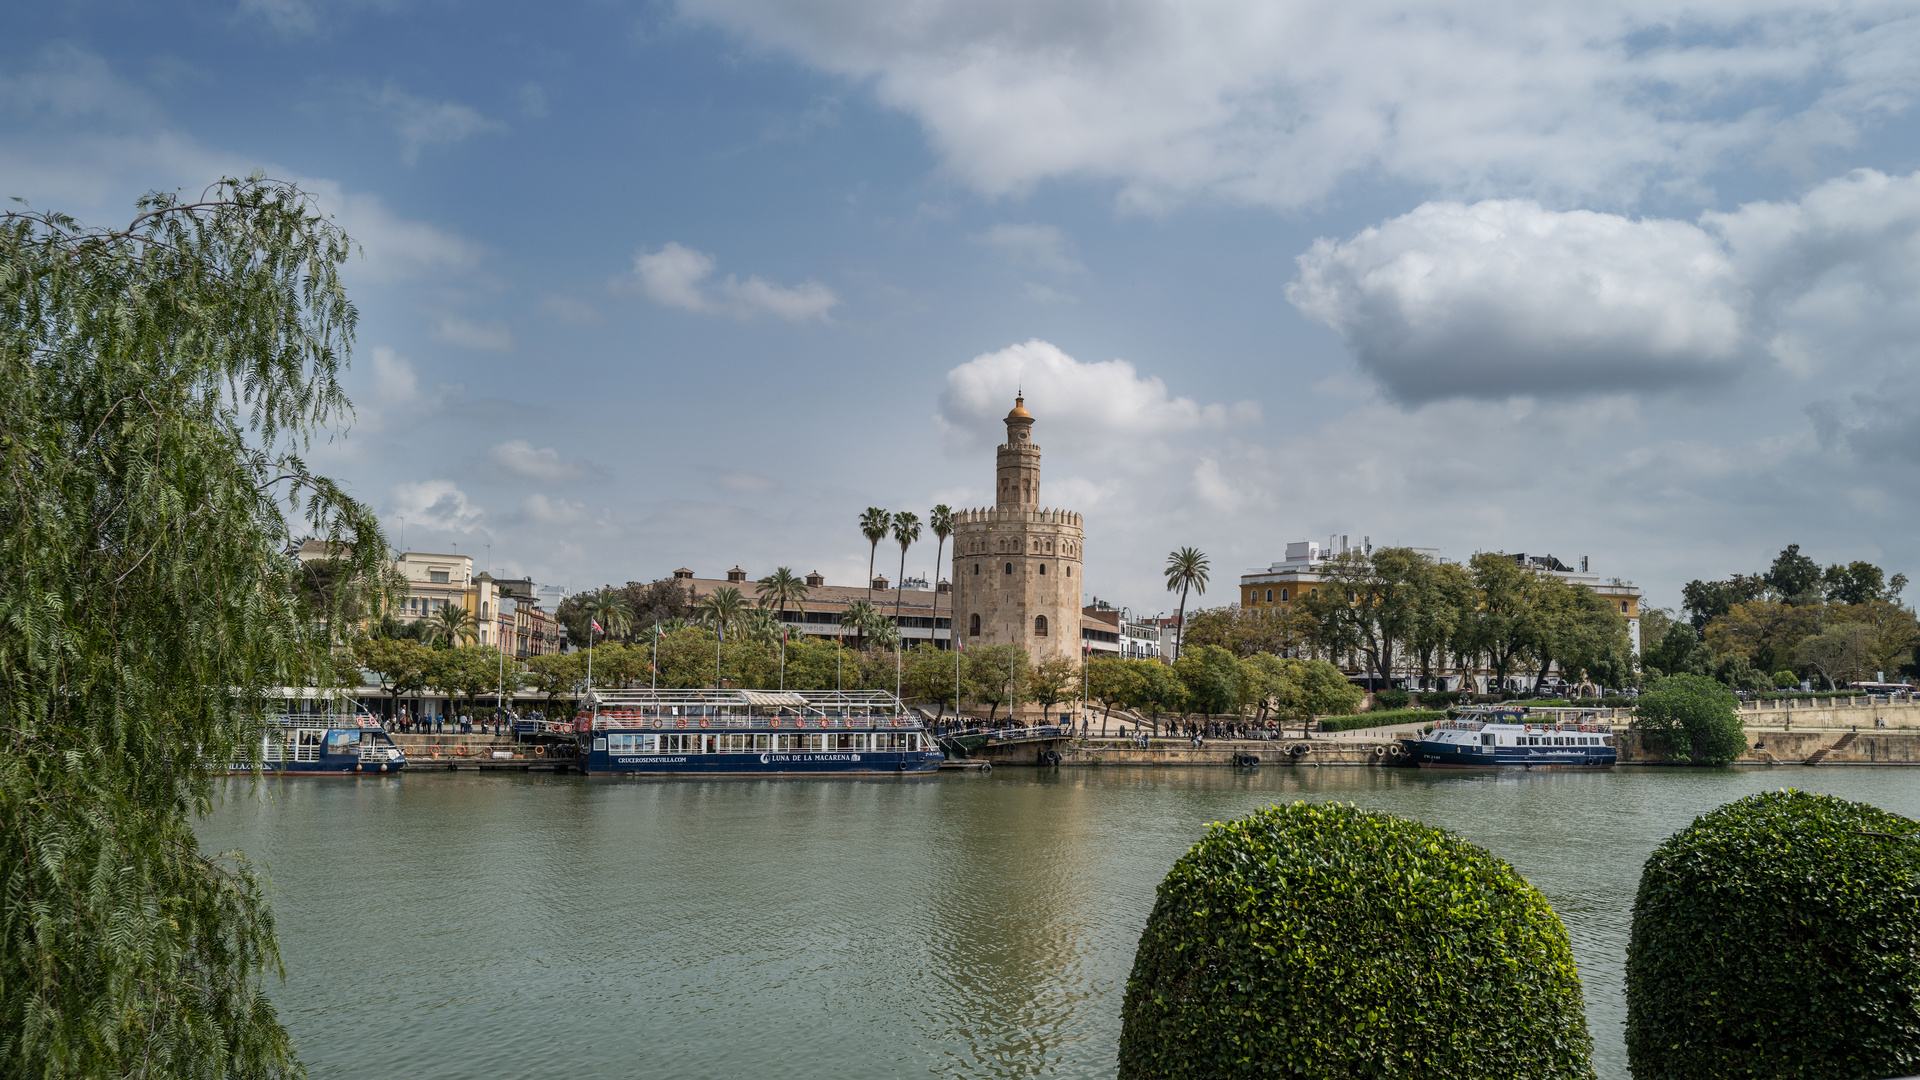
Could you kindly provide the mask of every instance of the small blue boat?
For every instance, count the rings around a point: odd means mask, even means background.
[[[338,775],[394,773],[403,770],[408,764],[404,753],[393,741],[378,720],[361,708],[351,713],[323,713],[289,712],[276,716],[274,726],[243,760],[230,765],[230,772],[251,772],[257,763],[261,771],[278,775]]]
[[[882,692],[711,690],[626,690],[593,692],[589,697],[590,712],[577,718],[577,763],[589,775],[723,776],[728,775],[922,775],[936,773],[945,757],[917,716],[909,713],[895,696]]]
[[[1535,717],[1528,709],[1464,709],[1451,719],[1435,724],[1432,731],[1420,737],[1400,739],[1414,763],[1423,768],[1510,768],[1556,770],[1597,770],[1613,768],[1618,759],[1610,723],[1589,717],[1566,721],[1557,715]]]

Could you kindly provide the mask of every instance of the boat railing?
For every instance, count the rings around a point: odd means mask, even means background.
[[[917,716],[901,713],[881,713],[846,716],[799,715],[795,716],[711,715],[679,715],[649,711],[602,710],[590,719],[593,731],[640,729],[661,731],[736,730],[795,730],[816,729],[921,728],[925,725]]]

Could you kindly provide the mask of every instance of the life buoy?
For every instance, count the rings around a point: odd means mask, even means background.
[[[699,727],[706,730],[710,725],[710,721],[706,718],[702,718],[699,723]]]
[[[456,749],[456,753],[460,756],[468,756],[470,753],[470,747],[464,744],[460,744]]]
[[[653,719],[652,725],[654,729],[661,729],[664,725],[664,721],[660,718],[657,717]]]
[[[686,727],[686,722],[685,718],[680,718],[676,720],[676,728],[683,729]]]
[[[546,747],[543,745],[536,745],[534,749],[535,756],[545,756],[546,752]]]
[[[896,718],[893,722],[893,726],[897,728],[904,726],[905,722],[904,719]]]

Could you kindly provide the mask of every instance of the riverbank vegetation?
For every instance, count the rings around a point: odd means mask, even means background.
[[[201,852],[192,825],[212,804],[214,778],[260,742],[277,686],[327,684],[339,635],[382,586],[386,544],[373,514],[302,462],[305,446],[350,407],[339,385],[357,318],[337,275],[352,246],[294,187],[257,178],[219,183],[194,200],[150,194],[127,227],[92,230],[58,214],[17,211],[0,216],[0,609],[0,836],[9,855],[0,863],[0,1076],[277,1076],[301,1072],[263,982],[281,968],[266,882],[241,859]],[[325,541],[336,555],[328,582],[304,579],[289,554],[305,537]]]

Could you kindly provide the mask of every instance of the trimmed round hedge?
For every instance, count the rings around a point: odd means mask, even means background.
[[[1660,846],[1645,865],[1635,903],[1627,966],[1627,1048],[1635,1080],[1789,1076],[1809,1080],[1902,1076],[1920,1072],[1920,823],[1859,803],[1789,789],[1747,796],[1703,816]]]
[[[1122,1007],[1119,1074],[1122,1079],[1247,1077],[1592,1078],[1580,983],[1564,928],[1544,898],[1507,864],[1459,837],[1423,824],[1347,805],[1295,803],[1215,826],[1169,872],[1141,938]]]

